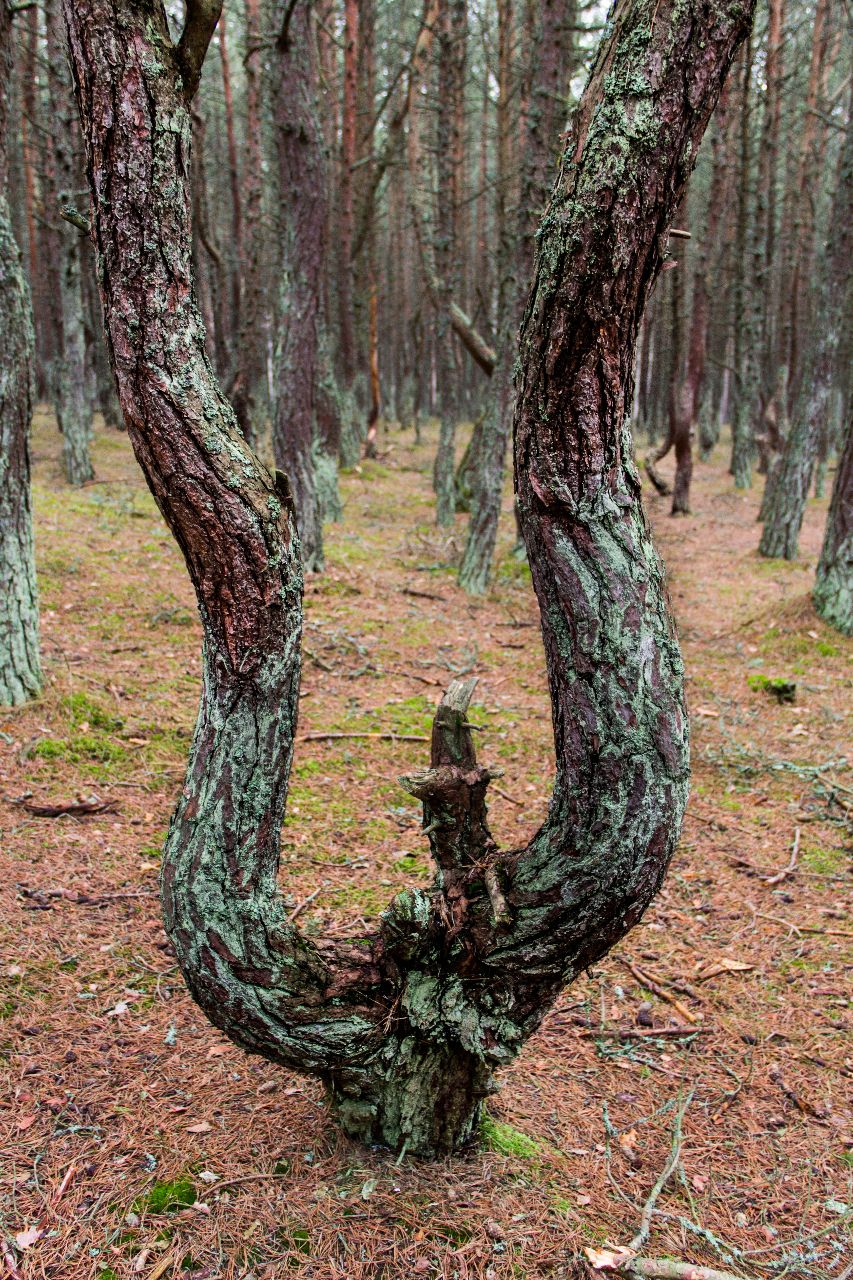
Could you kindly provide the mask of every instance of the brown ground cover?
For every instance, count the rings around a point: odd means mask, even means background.
[[[809,503],[798,563],[764,562],[756,556],[759,491],[734,492],[721,449],[696,471],[694,516],[672,521],[665,498],[647,497],[669,576],[686,659],[693,734],[694,786],[681,843],[664,888],[641,925],[593,972],[570,988],[502,1082],[476,1153],[432,1166],[354,1147],[325,1121],[319,1085],[247,1057],[208,1025],[187,996],[159,921],[156,888],[160,848],[186,756],[199,688],[199,633],[188,578],[121,433],[100,434],[94,448],[98,482],[74,492],[61,483],[56,426],[40,413],[35,434],[36,510],[47,689],[40,703],[0,716],[0,1261],[12,1278],[228,1278],[543,1277],[569,1275],[578,1250],[628,1244],[670,1149],[677,1109],[685,1105],[680,1166],[659,1197],[646,1254],[708,1264],[745,1276],[850,1275],[853,1174],[849,873],[851,646],[817,619],[808,600],[827,504]],[[346,522],[328,529],[328,573],[309,581],[300,733],[394,733],[402,740],[350,737],[299,743],[283,841],[282,884],[307,931],[331,933],[374,918],[399,887],[430,875],[418,809],[395,779],[426,761],[431,710],[452,674],[479,675],[473,713],[482,760],[506,769],[491,802],[494,833],[506,845],[526,839],[544,815],[552,765],[549,712],[529,571],[512,557],[509,493],[494,592],[474,603],[456,588],[451,565],[458,544],[434,529],[429,480],[432,434],[415,450],[409,433],[390,433],[384,457],[343,478]],[[111,807],[98,815],[40,817],[15,800],[45,805],[94,796]],[[760,677],[796,682],[795,702],[778,704]]]

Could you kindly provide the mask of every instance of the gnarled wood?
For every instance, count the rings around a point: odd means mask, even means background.
[[[612,946],[638,920],[658,887],[677,838],[687,792],[688,759],[681,662],[658,560],[640,509],[639,486],[623,425],[639,316],[660,262],[661,241],[731,58],[751,15],[737,0],[618,0],[581,106],[551,204],[543,218],[535,283],[523,329],[514,436],[518,503],[542,617],[559,766],[548,819],[526,849],[496,851],[485,826],[485,773],[476,765],[463,719],[465,690],[454,690],[439,714],[430,773],[419,780],[437,872],[431,888],[406,890],[391,902],[373,936],[313,944],[289,921],[276,887],[280,832],[293,749],[300,664],[302,579],[297,538],[286,498],[247,447],[209,365],[192,290],[187,99],[160,3],[145,0],[64,0],[93,200],[93,226],[109,342],[129,435],[155,498],[181,546],[197,593],[205,635],[202,698],[186,779],[166,842],[162,880],[166,925],[188,985],[209,1018],[247,1049],[325,1080],[340,1123],[357,1137],[427,1154],[456,1149],[471,1138],[495,1069],[512,1060],[562,987]]]

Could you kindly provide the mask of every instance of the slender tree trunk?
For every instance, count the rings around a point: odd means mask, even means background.
[[[240,246],[240,307],[235,376],[231,396],[240,427],[251,446],[257,450],[269,411],[267,365],[264,344],[264,291],[262,281],[262,176],[264,172],[264,152],[262,139],[261,76],[260,64],[262,32],[260,0],[244,0],[246,52],[245,59],[246,94],[246,139],[242,186],[243,195]]]
[[[36,697],[40,693],[39,624],[32,527],[29,444],[34,356],[34,339],[30,296],[21,256],[13,234],[8,194],[9,91],[12,66],[12,14],[9,5],[0,0],[0,705],[17,705]]]
[[[244,259],[242,195],[234,116],[234,102],[227,42],[227,22],[224,13],[216,27],[222,77],[228,163],[228,173],[231,204],[231,252],[229,256],[232,264],[230,275],[230,314],[229,331],[236,336],[241,332],[241,272]]]
[[[783,52],[784,0],[768,0],[768,25],[765,67],[765,97],[759,153],[759,167],[754,231],[755,285],[759,317],[760,345],[758,356],[758,377],[763,411],[769,402],[776,382],[777,371],[774,364],[777,314],[774,304],[774,275],[776,240],[778,161],[782,90],[784,77]]]
[[[37,67],[39,28],[39,9],[34,4],[21,19],[26,29],[21,41],[24,57],[19,61],[22,111],[20,124],[21,136],[21,158],[24,176],[25,221],[27,229],[25,255],[28,263],[36,339],[36,371],[37,393],[41,398],[47,395],[47,371],[51,357],[50,346],[50,321],[44,293],[44,276],[40,269],[40,237],[37,219],[36,171],[38,166],[38,133],[40,118]]]
[[[685,375],[679,391],[676,405],[677,419],[675,441],[676,471],[673,489],[672,515],[690,511],[690,487],[693,465],[692,446],[698,422],[705,371],[709,319],[708,268],[711,247],[716,244],[725,190],[725,158],[722,140],[725,129],[727,93],[724,86],[715,115],[712,170],[704,232],[697,250],[697,264],[694,270],[690,330],[687,348]]]
[[[778,467],[774,471],[768,500],[763,510],[764,526],[758,550],[763,556],[795,559],[798,552],[798,541],[821,435],[828,429],[838,359],[853,274],[853,220],[850,215],[853,204],[853,105],[852,101],[829,223],[829,231],[819,271],[820,297],[815,333],[811,342],[808,371]]]
[[[61,324],[62,344],[53,368],[53,393],[56,412],[63,438],[63,459],[66,478],[71,485],[81,485],[94,477],[89,450],[92,431],[92,410],[86,383],[86,351],[83,301],[81,285],[81,232],[74,226],[61,221],[59,228],[60,261],[59,266],[59,297],[62,319]],[[65,206],[74,207],[77,176],[74,154],[75,128],[72,116],[72,103],[62,45],[59,0],[48,0],[45,6],[50,98],[56,118],[52,136],[59,208],[49,211],[49,217],[59,220],[60,209]]]
[[[173,48],[162,8],[152,0],[63,0],[85,135],[107,329],[129,436],[153,492],[182,549],[198,596],[205,636],[203,693],[187,774],[164,851],[162,880],[166,926],[191,992],[210,1018],[246,1049],[325,1080],[336,1117],[352,1136],[427,1155],[455,1150],[472,1139],[495,1070],[515,1057],[563,986],[601,957],[640,917],[659,886],[679,833],[687,792],[688,762],[682,667],[660,567],[646,525],[623,430],[639,315],[660,264],[660,229],[668,225],[730,60],[752,16],[748,6],[716,0],[618,0],[580,108],[565,167],[542,227],[536,277],[524,325],[516,417],[516,487],[541,615],[554,716],[557,778],[547,821],[525,849],[500,852],[485,826],[485,794],[491,773],[476,764],[466,712],[473,682],[454,682],[435,716],[430,769],[405,780],[422,805],[436,870],[434,884],[397,895],[372,938],[308,940],[289,919],[275,882],[298,702],[302,587],[295,532],[284,493],[248,450],[207,360],[192,295],[188,109],[207,39],[206,6],[189,3],[186,29]]]
[[[433,485],[436,497],[436,521],[439,526],[452,527],[455,519],[455,445],[458,414],[458,382],[454,351],[450,345],[449,313],[455,287],[454,196],[456,178],[454,167],[453,127],[456,113],[453,97],[455,84],[453,34],[451,19],[452,0],[442,0],[436,46],[435,138],[432,150],[435,156],[435,196],[431,222],[433,238],[432,259],[435,263],[437,299],[435,315],[436,369],[439,393],[439,438],[433,467]]]
[[[503,490],[506,450],[512,419],[513,393],[512,383],[516,336],[533,270],[535,232],[550,189],[560,149],[560,136],[567,123],[568,90],[575,64],[576,4],[558,0],[527,0],[525,16],[528,35],[527,63],[521,93],[528,102],[519,200],[515,209],[507,204],[513,169],[510,141],[514,126],[510,105],[512,92],[512,3],[499,4],[499,75],[497,197],[496,202],[499,335],[499,362],[492,395],[480,433],[480,445],[474,457],[470,524],[460,572],[460,583],[470,594],[482,594],[488,586],[495,549]]]
[[[194,135],[194,144],[192,153],[193,232],[197,240],[196,259],[200,267],[204,263],[203,274],[205,284],[202,309],[206,328],[210,336],[217,374],[222,381],[228,380],[231,361],[228,339],[227,314],[227,275],[223,255],[214,238],[208,215],[208,188],[206,158],[206,119],[200,111],[194,111],[192,119]]]
[[[343,103],[341,151],[341,169],[339,189],[340,215],[338,289],[341,369],[345,386],[351,387],[355,374],[355,344],[352,285],[352,252],[354,229],[354,167],[356,159],[357,134],[358,0],[344,0],[345,15]]]
[[[510,182],[512,178],[512,137],[514,125],[512,106],[514,85],[512,50],[514,11],[512,0],[498,0],[498,65],[499,93],[497,111],[497,153],[495,219],[497,234],[496,272],[498,283],[498,311],[501,329],[499,344],[500,357],[489,405],[472,441],[471,476],[471,516],[459,577],[460,585],[470,594],[483,594],[488,588],[497,533],[503,487],[506,449],[512,414],[512,371],[510,355],[518,322],[518,289],[515,274],[516,261],[512,233],[526,230],[517,210],[510,205]]]
[[[740,132],[734,276],[733,359],[735,382],[734,406],[732,420],[732,442],[731,471],[737,489],[750,489],[752,482],[753,438],[749,344],[752,340],[748,320],[751,314],[748,286],[749,264],[747,254],[749,222],[749,199],[751,152],[751,85],[753,57],[752,43],[749,39],[744,49],[740,68],[739,123]]]
[[[849,404],[845,436],[834,484],[821,555],[818,566],[813,596],[816,609],[825,621],[846,635],[853,635],[853,399]]]
[[[274,113],[279,167],[279,196],[281,224],[281,280],[275,358],[275,398],[273,442],[277,462],[289,479],[300,537],[304,568],[317,571],[323,569],[322,512],[317,498],[316,463],[318,449],[317,396],[322,318],[322,279],[326,247],[326,179],[323,140],[317,115],[315,54],[310,7],[306,2],[293,9],[284,38],[279,37]],[[279,29],[289,6],[282,1],[275,16]]]

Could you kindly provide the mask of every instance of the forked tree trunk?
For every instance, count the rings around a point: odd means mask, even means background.
[[[212,1021],[248,1050],[324,1080],[342,1127],[358,1138],[428,1155],[457,1149],[473,1137],[494,1070],[513,1060],[563,986],[604,954],[639,919],[659,886],[679,832],[688,787],[688,752],[680,654],[623,427],[639,316],[659,266],[660,244],[735,49],[752,15],[738,0],[618,0],[587,89],[540,240],[537,275],[523,330],[516,419],[516,488],[542,620],[554,716],[558,776],[547,821],[525,849],[500,852],[487,832],[484,799],[490,773],[475,763],[466,716],[470,685],[454,684],[436,714],[430,769],[404,783],[422,802],[437,873],[432,887],[407,890],[392,900],[375,935],[310,941],[290,922],[276,885],[282,819],[293,748],[299,684],[302,580],[293,520],[272,479],[248,450],[207,359],[192,290],[187,109],[206,41],[205,6],[188,4],[188,26],[175,50],[156,0],[64,0],[86,143],[106,322],[128,433],[157,502],[184,552],[205,628],[202,699],[188,769],[164,852],[162,883],[166,926],[191,991]]]
[[[13,232],[8,196],[8,127],[9,85],[12,66],[12,12],[5,0],[0,0],[0,705],[18,705],[38,695],[41,684],[37,593],[33,549],[29,447],[34,354],[34,340],[30,296],[21,256]]]

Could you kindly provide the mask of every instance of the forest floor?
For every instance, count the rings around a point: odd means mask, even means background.
[[[578,1250],[629,1244],[671,1147],[677,1112],[685,1103],[680,1166],[659,1197],[644,1255],[714,1266],[744,1276],[849,1277],[853,1212],[853,1084],[849,820],[853,806],[850,645],[816,618],[809,596],[827,506],[810,502],[797,563],[763,561],[756,555],[759,490],[734,492],[722,448],[696,468],[693,516],[671,520],[666,499],[646,496],[668,572],[686,660],[693,746],[692,800],[669,878],[638,929],[561,998],[490,1101],[480,1150],[432,1165],[351,1145],[326,1120],[320,1085],[245,1055],[205,1021],[185,991],[158,917],[158,858],[186,756],[199,690],[199,631],[188,577],[121,432],[100,432],[94,447],[97,482],[73,492],[62,483],[55,423],[40,412],[35,429],[35,494],[46,691],[40,702],[0,716],[0,1264],[10,1277],[266,1280],[282,1276],[384,1280],[408,1276],[495,1280],[569,1275]],[[452,575],[466,517],[452,538],[435,530],[430,485],[433,432],[415,449],[409,431],[383,438],[383,457],[341,478],[346,520],[327,529],[328,572],[309,579],[300,733],[390,733],[424,741],[350,737],[298,743],[283,844],[282,884],[307,932],[335,932],[375,918],[399,887],[430,875],[418,808],[395,779],[425,764],[432,709],[453,673],[478,674],[474,711],[481,759],[506,769],[490,800],[497,840],[518,845],[545,815],[553,751],[536,607],[526,566],[513,558],[509,491],[494,590],[480,602],[465,598]],[[33,816],[16,800],[60,804],[95,795],[112,809],[88,818]],[[794,703],[777,703],[760,678],[795,681]]]

